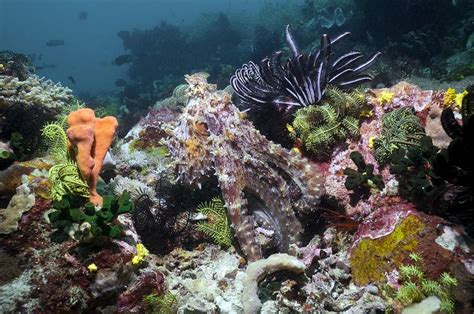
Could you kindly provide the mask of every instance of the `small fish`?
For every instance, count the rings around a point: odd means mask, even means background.
[[[68,76],[67,78],[69,79],[72,84],[76,84],[76,82],[73,76]]]
[[[80,13],[79,11],[78,18],[78,19],[82,21],[87,19],[88,15],[89,14],[85,11],[81,11]]]
[[[42,65],[36,66],[36,70],[42,70],[50,68],[50,69],[55,68],[58,66],[55,64],[44,64]]]
[[[118,79],[115,81],[115,85],[118,87],[121,87],[126,86],[127,83],[126,82],[124,79]]]
[[[38,60],[42,60],[43,56],[42,52],[40,55],[39,53]]]
[[[125,55],[121,55],[117,57],[116,57],[113,63],[116,65],[120,65],[132,62],[133,56],[129,54],[123,54]]]
[[[63,46],[65,44],[64,40],[50,40],[46,42],[46,46],[51,47],[59,46]]]

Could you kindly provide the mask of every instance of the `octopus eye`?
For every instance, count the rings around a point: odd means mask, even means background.
[[[207,124],[202,122],[199,122],[195,124],[196,131],[199,135],[203,135],[208,136],[210,135]]]

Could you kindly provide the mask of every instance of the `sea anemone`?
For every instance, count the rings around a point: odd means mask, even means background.
[[[230,79],[230,83],[243,104],[251,108],[272,104],[280,108],[287,109],[294,106],[305,106],[317,103],[321,100],[329,84],[343,89],[352,87],[369,81],[373,78],[364,72],[372,65],[380,54],[379,51],[361,64],[357,63],[363,56],[359,51],[352,51],[344,54],[332,62],[332,45],[351,34],[346,32],[332,39],[326,34],[322,34],[320,49],[305,53],[300,53],[288,24],[285,32],[287,44],[292,54],[283,65],[281,60],[283,52],[278,50],[270,57],[264,58],[259,65],[252,62],[243,65]]]

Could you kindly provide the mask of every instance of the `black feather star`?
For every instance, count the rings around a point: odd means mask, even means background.
[[[280,107],[305,106],[317,103],[321,100],[329,83],[343,89],[350,88],[371,80],[371,76],[364,73],[375,61],[381,52],[376,53],[362,64],[357,63],[363,57],[360,52],[354,51],[344,54],[331,63],[332,45],[351,34],[347,32],[332,39],[326,34],[322,35],[320,49],[314,50],[307,54],[301,53],[298,48],[288,25],[287,24],[285,32],[287,44],[292,54],[283,66],[281,59],[284,52],[278,50],[270,57],[264,58],[259,65],[252,62],[247,63],[237,70],[230,80],[231,85],[243,104],[251,108],[263,105],[272,104]]]

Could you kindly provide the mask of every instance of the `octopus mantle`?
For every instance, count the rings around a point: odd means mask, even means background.
[[[291,243],[297,242],[302,229],[295,213],[314,208],[323,192],[323,179],[319,172],[308,160],[301,157],[294,151],[289,151],[270,141],[260,134],[231,101],[231,96],[223,91],[216,91],[216,86],[207,83],[206,77],[200,74],[186,76],[190,101],[179,118],[168,142],[168,146],[178,170],[179,179],[187,183],[200,185],[214,170],[217,177],[234,231],[243,251],[251,261],[262,259],[262,250],[256,239],[255,228],[252,214],[249,210],[247,201],[249,197],[255,198],[264,205],[263,214],[270,222],[278,234],[280,251],[287,251]]]

